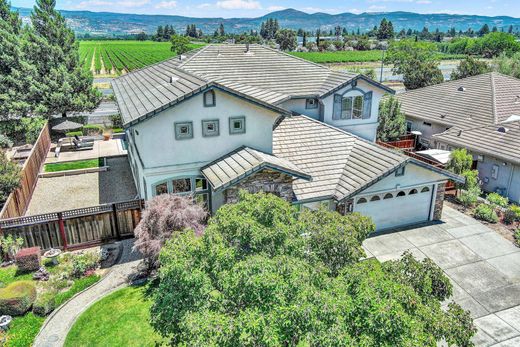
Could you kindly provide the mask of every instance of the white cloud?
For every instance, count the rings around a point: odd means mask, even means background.
[[[177,7],[177,1],[161,1],[155,5],[155,8],[160,9],[172,9]]]
[[[253,0],[224,0],[222,1],[218,1],[216,4],[217,7],[222,9],[235,10],[239,9],[248,10],[253,10],[260,9],[262,8],[261,4],[257,1]]]
[[[352,9],[348,9],[347,12],[355,14],[361,14],[363,11],[359,9],[354,8]]]
[[[82,9],[83,8],[88,8],[91,6],[106,6],[111,4],[112,3],[105,1],[93,0],[89,0],[87,1],[83,1],[74,6],[76,8]]]
[[[278,6],[274,5],[276,6],[271,6],[267,7],[267,10],[270,11],[278,11],[286,9],[288,7]]]
[[[368,11],[373,11],[371,12],[376,11],[376,12],[378,11],[382,11],[386,9],[386,6],[382,6],[372,5],[368,8]]]
[[[415,3],[420,4],[431,4],[432,2],[428,0],[419,0]]]
[[[82,9],[86,8],[91,9],[100,6],[122,7],[125,8],[136,8],[141,7],[150,3],[150,0],[134,0],[136,1],[128,0],[124,0],[112,2],[113,1],[95,0],[84,0],[73,6],[75,7],[73,8]]]
[[[196,7],[200,9],[209,8],[213,6],[212,4],[208,3],[202,3],[196,6]]]
[[[134,1],[130,0],[125,0],[127,1],[116,1],[114,5],[122,7],[132,8],[137,7],[141,7],[150,3],[150,0],[138,0]]]

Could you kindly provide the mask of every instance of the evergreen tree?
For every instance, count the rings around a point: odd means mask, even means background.
[[[161,41],[164,35],[164,30],[162,26],[158,26],[156,34],[156,39],[157,41]]]
[[[225,31],[224,26],[221,22],[219,28],[219,36],[225,36]]]
[[[391,21],[390,22],[385,18],[383,18],[380,24],[380,26],[376,33],[377,38],[380,40],[385,40],[390,39],[394,37],[394,32],[393,25]]]
[[[305,47],[306,47],[307,43],[307,33],[305,32],[303,32],[302,46]]]
[[[484,36],[490,32],[490,30],[488,24],[484,24],[482,28],[479,30],[478,35],[479,36],[481,37]]]
[[[0,0],[0,119],[7,119],[12,116],[26,115],[30,110],[30,106],[26,99],[26,95],[36,71],[34,67],[27,63],[21,47],[21,21],[17,13],[10,11],[10,5],[4,0]]]
[[[508,29],[508,33],[511,34],[513,33],[513,25],[510,25]]]
[[[29,102],[35,106],[34,112],[47,117],[56,114],[66,116],[67,112],[76,112],[94,109],[100,101],[101,95],[99,91],[92,86],[93,78],[91,72],[83,69],[80,62],[77,44],[73,31],[67,27],[64,17],[55,8],[56,0],[36,0],[36,4],[31,15],[32,28],[27,29],[24,51],[29,63],[35,66],[36,74],[32,88],[28,92]]]
[[[401,110],[401,106],[398,100],[393,95],[381,101],[379,108],[379,124],[377,132],[377,137],[378,141],[384,141],[382,142],[393,141],[406,133],[406,121],[404,113]]]
[[[296,49],[297,45],[297,38],[296,34],[297,33],[292,30],[288,29],[281,29],[283,30],[279,30],[276,34],[276,40],[277,44],[279,44],[281,50],[286,51],[291,51]]]

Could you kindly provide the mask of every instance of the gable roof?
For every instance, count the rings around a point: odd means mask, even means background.
[[[210,183],[213,189],[217,191],[227,188],[252,175],[264,169],[270,169],[282,172],[304,180],[310,180],[311,176],[302,171],[295,165],[289,161],[251,148],[243,146],[204,166],[201,170],[202,173]]]
[[[451,129],[440,134],[434,135],[435,139],[441,142],[469,149],[470,151],[490,156],[504,160],[511,163],[520,164],[520,121],[507,122],[496,125],[491,125],[479,126],[463,130]]]
[[[273,154],[281,158],[285,158],[312,176],[312,181],[296,180],[293,184],[293,189],[298,200],[311,200],[328,197],[339,201],[354,195],[387,175],[411,159],[399,153],[360,138],[347,132],[312,119],[302,115],[293,115],[282,120],[276,128],[273,135]]]
[[[481,125],[497,124],[506,120],[513,115],[520,115],[520,80],[515,78],[497,73],[493,72],[451,81],[406,92],[398,95],[402,111],[408,116],[421,119],[430,122],[438,123],[461,129]]]
[[[392,92],[386,87],[361,75],[345,72],[333,71],[326,67],[287,54],[270,48],[258,45],[250,45],[247,53],[245,45],[209,45],[190,52],[180,59],[176,57],[124,75],[113,80],[112,84],[122,117],[125,125],[136,122],[161,111],[191,96],[213,87],[219,87],[230,93],[235,94],[283,113],[288,111],[280,109],[277,105],[291,98],[319,97],[337,89],[357,79],[363,79],[384,90]]]

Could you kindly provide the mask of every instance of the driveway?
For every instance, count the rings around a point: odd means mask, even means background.
[[[473,342],[478,346],[520,346],[520,249],[478,221],[444,205],[443,219],[441,223],[376,235],[366,240],[363,244],[368,256],[383,261],[399,258],[405,250],[410,250],[416,258],[429,257],[442,268],[453,284],[454,292],[452,299],[471,312],[478,330]]]

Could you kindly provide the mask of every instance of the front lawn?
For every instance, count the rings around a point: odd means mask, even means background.
[[[65,342],[65,346],[110,346],[154,346],[165,341],[153,330],[149,323],[150,319],[150,307],[152,303],[144,297],[144,287],[126,287],[111,294],[97,302],[83,313],[78,319],[69,332]]]
[[[44,168],[44,172],[53,172],[73,170],[80,169],[95,168],[104,166],[104,158],[98,158],[94,159],[75,161],[59,163],[55,163],[45,164]]]

